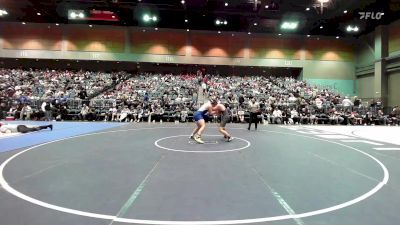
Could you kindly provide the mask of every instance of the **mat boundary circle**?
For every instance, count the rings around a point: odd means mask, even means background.
[[[358,149],[341,143],[314,137],[284,132],[260,130],[262,132],[267,132],[305,137],[307,138],[319,140],[343,146],[361,153],[378,163],[383,171],[384,175],[383,179],[377,185],[367,192],[358,197],[340,204],[321,209],[298,214],[292,214],[268,217],[255,218],[251,219],[227,220],[203,221],[173,221],[155,220],[139,219],[123,218],[111,215],[101,214],[77,210],[47,203],[26,195],[18,191],[9,185],[5,179],[3,174],[5,166],[11,161],[20,155],[35,148],[53,143],[76,138],[101,134],[132,131],[158,129],[188,129],[184,127],[155,127],[151,128],[141,128],[109,131],[86,134],[60,139],[36,145],[15,154],[3,162],[0,166],[0,184],[3,188],[3,189],[16,197],[36,205],[61,212],[82,216],[101,219],[110,220],[123,223],[140,224],[167,225],[175,224],[176,225],[218,225],[241,224],[245,224],[266,222],[291,219],[303,218],[335,211],[350,206],[366,199],[380,190],[389,181],[389,173],[385,165],[373,156]]]

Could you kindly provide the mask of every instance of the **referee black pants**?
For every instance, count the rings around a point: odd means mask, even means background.
[[[255,124],[255,129],[257,129],[258,122],[258,118],[257,115],[259,114],[252,112],[250,112],[249,124],[248,129],[249,131],[251,127],[252,122],[253,123]]]

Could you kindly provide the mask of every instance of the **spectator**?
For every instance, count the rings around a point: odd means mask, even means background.
[[[240,123],[244,123],[245,122],[244,119],[244,113],[245,113],[243,109],[240,107],[239,107],[238,111],[237,115],[238,113],[239,121]]]
[[[350,109],[350,107],[352,107],[354,105],[352,101],[347,97],[349,96],[346,96],[342,102],[342,104],[346,111]]]
[[[188,115],[188,111],[187,107],[184,107],[181,112],[181,120],[179,121],[183,122],[187,122]]]
[[[136,107],[134,107],[132,111],[132,117],[131,122],[138,122],[138,111]]]
[[[380,124],[385,125],[385,126],[389,124],[389,120],[387,116],[385,115],[384,114],[382,110],[378,110],[377,116],[377,120],[378,120]]]
[[[162,123],[162,118],[164,113],[164,109],[161,106],[157,105],[155,110],[154,117],[154,122],[160,121],[158,122]]]
[[[238,122],[238,112],[237,107],[233,107],[233,109],[231,111],[231,122]]]
[[[281,110],[277,107],[278,108],[275,108],[272,114],[272,118],[271,116],[272,120],[272,124],[281,124],[282,122],[282,114]]]
[[[293,122],[293,124],[299,124],[300,120],[299,114],[297,110],[293,108],[292,109],[290,113],[291,117],[291,118]]]
[[[85,104],[84,103],[80,111],[79,115],[79,119],[82,120],[87,120],[87,116],[89,113],[89,106],[88,106]]]
[[[31,118],[31,114],[33,113],[32,109],[29,104],[24,104],[24,105],[21,110],[20,115],[20,120],[23,120],[24,119],[24,115],[26,120],[30,120]]]
[[[7,114],[8,114],[8,116],[15,118],[16,118],[16,117],[18,110],[18,109],[16,105],[12,105],[9,110]]]
[[[130,110],[126,104],[121,111],[119,118],[119,122],[128,121],[129,121],[129,118],[128,117],[130,114],[131,113]]]
[[[53,107],[51,103],[51,101],[44,101],[41,106],[41,109],[44,113],[46,122],[47,121],[51,121],[52,119],[52,107]]]

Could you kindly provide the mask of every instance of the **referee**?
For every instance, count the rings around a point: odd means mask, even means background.
[[[253,123],[255,124],[255,130],[257,130],[258,121],[258,117],[257,117],[259,113],[260,109],[260,105],[258,101],[257,102],[255,97],[252,97],[248,104],[249,105],[250,113],[249,123],[248,130],[250,130],[252,122]]]

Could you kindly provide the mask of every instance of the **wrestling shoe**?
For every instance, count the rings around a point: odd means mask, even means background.
[[[230,142],[234,139],[230,136],[229,135],[226,139],[225,138],[226,142]]]
[[[198,135],[197,134],[194,138],[195,141],[200,144],[204,144],[204,141],[200,138],[202,137]]]
[[[49,127],[51,130],[52,132],[53,128],[53,125],[49,125]]]

